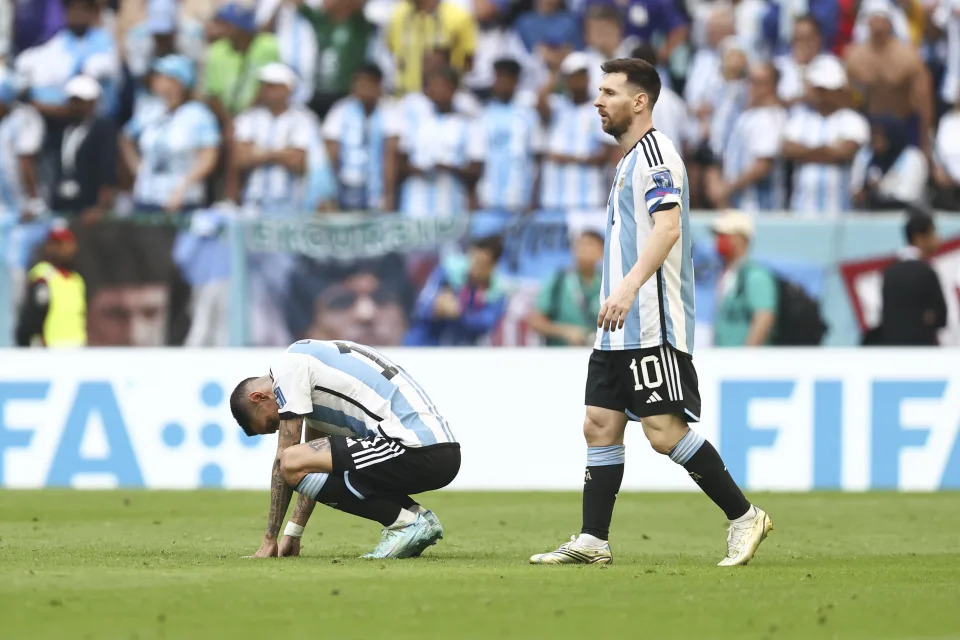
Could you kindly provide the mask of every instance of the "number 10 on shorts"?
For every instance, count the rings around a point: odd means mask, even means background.
[[[649,389],[661,386],[663,381],[659,358],[655,355],[650,355],[642,358],[638,364],[636,358],[632,359],[629,367],[632,372],[635,384],[634,390],[637,391],[647,388]],[[642,373],[643,384],[640,379]]]

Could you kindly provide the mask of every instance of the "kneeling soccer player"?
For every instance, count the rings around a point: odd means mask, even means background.
[[[248,436],[279,432],[277,455],[273,467],[269,516],[264,539],[255,557],[298,555],[300,537],[316,502],[380,523],[385,527],[378,545],[366,558],[414,558],[442,538],[443,529],[436,515],[408,496],[441,488],[453,481],[460,468],[460,448],[448,424],[424,390],[405,371],[373,348],[349,342],[305,340],[295,343],[272,364],[268,375],[241,380],[231,395],[230,406],[235,419]],[[276,540],[294,488],[299,494],[297,506],[280,542]],[[300,444],[302,428],[306,428],[308,442]]]

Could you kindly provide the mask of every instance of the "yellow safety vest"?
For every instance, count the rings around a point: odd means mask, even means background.
[[[49,304],[42,335],[43,343],[48,347],[72,347],[87,345],[85,285],[83,278],[77,273],[72,271],[66,275],[48,262],[40,262],[29,271],[29,280],[31,284],[43,279],[47,283],[49,294]]]

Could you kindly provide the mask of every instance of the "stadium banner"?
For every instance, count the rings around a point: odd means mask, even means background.
[[[84,488],[139,487],[158,489],[228,488],[267,489],[277,436],[246,438],[231,419],[228,396],[240,377],[265,373],[277,350],[107,349],[70,351],[0,350],[0,486],[7,488],[65,486]],[[716,444],[733,476],[749,490],[960,490],[960,349],[877,350],[701,350],[696,357],[703,403],[698,431]],[[449,421],[463,447],[463,469],[451,488],[475,490],[550,489],[579,490],[586,453],[581,435],[582,403],[588,349],[392,349],[387,352],[420,382]],[[628,426],[625,490],[695,490],[683,469],[651,450],[637,425]]]

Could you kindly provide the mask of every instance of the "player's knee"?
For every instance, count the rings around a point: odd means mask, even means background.
[[[298,453],[295,446],[284,450],[279,453],[279,463],[281,475],[285,483],[289,486],[294,487],[298,486],[304,475],[302,467],[298,462]]]
[[[664,455],[668,455],[676,443],[669,438],[664,432],[654,432],[647,435],[651,446],[656,452]]]
[[[603,437],[604,431],[603,425],[596,421],[591,416],[587,415],[584,420],[583,429],[584,438],[588,444],[592,444]]]

